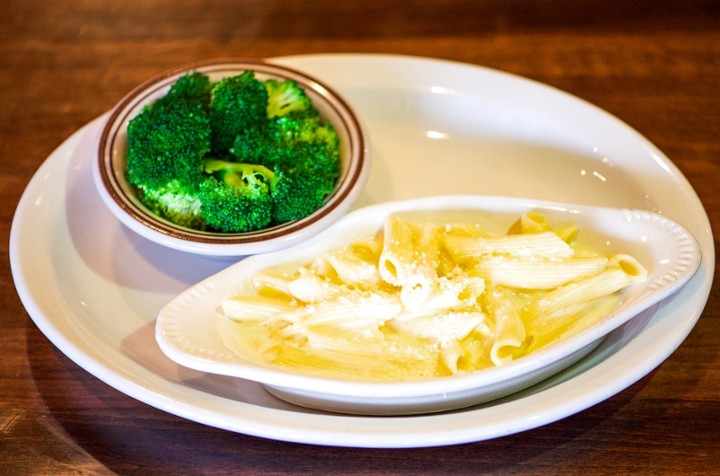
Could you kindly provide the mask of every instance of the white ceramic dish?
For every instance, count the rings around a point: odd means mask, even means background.
[[[650,210],[680,222],[697,238],[704,258],[697,273],[681,290],[609,334],[587,357],[539,384],[499,400],[458,411],[410,417],[357,417],[307,410],[273,398],[257,383],[195,371],[174,363],[159,350],[153,336],[158,311],[183,290],[228,266],[229,262],[180,253],[153,244],[128,231],[102,204],[91,179],[94,139],[105,117],[91,122],[58,147],[32,178],[16,210],[9,243],[12,271],[18,293],[35,324],[67,357],[115,389],[157,408],[202,424],[262,437],[310,444],[388,448],[448,445],[496,438],[545,425],[583,410],[627,388],[663,362],[680,345],[696,323],[707,301],[714,274],[714,244],[710,224],[696,193],[674,164],[646,139],[614,117],[574,97],[535,82],[481,67],[420,58],[368,55],[319,55],[275,59],[324,79],[343,94],[364,119],[372,142],[373,166],[369,181],[356,206],[446,193],[529,196],[545,200]],[[492,112],[477,106],[492,105]]]
[[[277,250],[293,245],[317,234],[346,213],[359,196],[367,180],[370,168],[369,145],[361,123],[351,106],[334,90],[319,80],[292,68],[261,60],[239,59],[222,59],[195,63],[162,73],[146,81],[127,94],[113,109],[98,136],[97,158],[93,167],[94,179],[102,200],[113,214],[130,229],[149,240],[177,250],[211,256],[237,257]],[[254,231],[239,233],[227,233],[196,230],[176,225],[154,214],[138,199],[136,191],[126,180],[127,125],[144,107],[165,95],[178,78],[190,71],[204,73],[214,82],[226,77],[240,74],[249,69],[260,79],[292,80],[303,88],[323,118],[333,124],[340,141],[340,176],[334,193],[328,197],[325,205],[304,218]]]
[[[311,408],[347,413],[394,415],[443,411],[481,403],[521,390],[576,362],[592,350],[604,336],[647,308],[667,297],[685,284],[699,266],[701,254],[695,239],[681,226],[668,218],[647,211],[581,206],[516,198],[460,195],[431,197],[380,204],[355,211],[309,242],[277,252],[250,257],[197,284],[179,295],[159,312],[156,327],[156,338],[163,352],[179,364],[201,371],[232,376],[262,383],[274,394],[290,402]],[[572,221],[581,228],[578,244],[607,256],[623,253],[636,257],[649,271],[648,279],[623,291],[622,303],[606,318],[579,334],[505,365],[465,375],[408,382],[376,382],[332,379],[303,374],[247,360],[226,346],[218,328],[217,308],[225,297],[252,292],[251,277],[265,269],[290,263],[309,263],[315,257],[357,240],[374,236],[389,214],[413,212],[440,224],[450,211],[457,220],[465,220],[492,224],[494,233],[504,233],[517,218],[527,211],[536,211],[556,222]]]

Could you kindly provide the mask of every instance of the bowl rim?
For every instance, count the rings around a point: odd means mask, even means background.
[[[355,110],[341,94],[321,80],[296,69],[264,59],[237,57],[226,57],[194,62],[169,69],[146,80],[127,93],[112,109],[98,137],[96,150],[97,181],[101,183],[115,209],[136,225],[142,225],[152,233],[158,234],[161,240],[178,240],[189,243],[196,243],[205,247],[212,246],[255,244],[289,238],[328,217],[352,196],[356,186],[362,186],[368,164],[368,143],[365,130]],[[283,77],[296,81],[303,89],[310,90],[325,100],[327,107],[337,115],[348,136],[348,148],[347,167],[335,190],[323,206],[304,218],[249,232],[228,233],[202,231],[176,225],[154,214],[141,205],[137,199],[125,192],[120,176],[125,172],[116,170],[113,151],[118,134],[124,129],[133,109],[163,88],[167,87],[183,74],[192,71],[216,73],[229,70],[236,71],[250,70],[266,75]]]

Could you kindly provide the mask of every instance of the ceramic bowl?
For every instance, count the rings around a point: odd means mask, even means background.
[[[316,235],[347,212],[358,197],[368,177],[370,163],[367,138],[360,121],[350,104],[327,84],[300,71],[263,60],[229,59],[187,65],[161,74],[140,85],[123,98],[111,111],[98,137],[97,154],[93,170],[95,182],[103,201],[114,215],[131,230],[156,243],[182,251],[204,255],[223,256],[243,256],[281,249]],[[251,69],[258,79],[292,79],[305,90],[322,116],[334,126],[340,139],[341,175],[335,190],[324,206],[305,218],[256,231],[243,233],[205,232],[178,226],[153,214],[138,199],[136,190],[125,179],[128,122],[146,106],[165,94],[179,77],[191,71],[203,72],[213,81],[238,74]]]

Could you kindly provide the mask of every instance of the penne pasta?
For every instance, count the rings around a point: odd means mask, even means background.
[[[632,282],[637,282],[645,280],[648,275],[647,269],[642,266],[636,258],[626,254],[619,254],[613,256],[609,259],[608,266],[620,269],[625,272],[628,278]]]
[[[378,234],[323,254],[288,274],[268,269],[253,277],[254,294],[228,297],[221,303],[221,314],[241,329],[243,338],[223,338],[227,342],[241,342],[252,349],[252,357],[279,365],[328,375],[386,379],[408,379],[457,374],[505,364],[594,324],[615,306],[623,289],[648,277],[648,271],[631,255],[596,256],[589,250],[576,254],[578,228],[573,223],[557,225],[536,212],[527,212],[515,221],[506,236],[492,236],[475,223],[439,224],[410,222],[396,215],[389,215]]]
[[[525,213],[510,227],[509,234],[526,234],[539,233],[551,231],[564,241],[569,243],[573,241],[579,232],[579,228],[573,223],[568,223],[559,225],[549,222],[546,217],[534,211],[530,211]]]
[[[367,248],[363,247],[347,247],[339,252],[327,254],[324,259],[333,270],[336,275],[338,280],[343,283],[364,286],[374,286],[382,280],[377,264],[377,258],[373,256]]]
[[[471,259],[478,258],[488,255],[508,255],[520,257],[549,258],[564,258],[571,257],[574,253],[571,247],[556,234],[552,232],[541,232],[543,233],[507,235],[500,237],[473,237],[453,235],[445,235],[445,245],[451,254],[458,262],[466,262]]]
[[[527,351],[531,352],[588,327],[604,317],[617,303],[617,296],[609,295],[594,300],[582,302],[571,306],[557,313],[544,316],[527,323],[526,331],[530,338],[530,344]]]
[[[519,314],[508,297],[499,289],[493,286],[485,295],[485,300],[484,305],[488,313],[494,317],[494,342],[490,349],[490,359],[496,365],[501,365],[509,362],[513,360],[515,352],[523,346],[526,338],[525,326],[521,319]]]
[[[588,278],[561,286],[547,293],[543,294],[527,305],[524,311],[528,321],[536,320],[548,315],[556,314],[575,305],[590,301],[613,293],[631,284],[631,278],[624,271],[614,268],[610,268]]]
[[[430,224],[424,224],[417,229],[410,244],[413,258],[413,262],[411,266],[406,265],[399,283],[401,287],[401,301],[407,309],[413,310],[422,308],[428,301],[433,293],[438,277],[437,271],[440,257],[439,238],[437,227]]]
[[[285,274],[283,274],[269,270],[265,270],[262,272],[257,274],[252,277],[252,284],[255,290],[260,294],[280,298],[284,297],[290,299],[289,283],[292,278]]]
[[[570,281],[582,278],[604,270],[609,260],[605,257],[572,258],[560,259],[522,258],[503,256],[489,256],[482,259],[474,269],[477,274],[493,284],[523,289],[551,289],[562,285]]]
[[[394,215],[390,215],[386,220],[384,225],[383,244],[383,249],[379,258],[378,269],[381,276],[385,282],[393,285],[402,286],[414,267],[414,260],[412,244],[413,240],[413,231],[411,225]]]
[[[278,299],[261,296],[243,295],[226,297],[222,302],[221,309],[223,315],[235,321],[251,321],[255,322],[267,320],[284,313],[297,311],[298,307],[287,301]]]
[[[378,292],[370,294],[362,293],[353,293],[341,296],[329,301],[322,301],[312,305],[296,309],[295,312],[283,314],[282,319],[290,322],[291,325],[282,330],[287,335],[315,326],[325,326],[330,325],[350,329],[375,328],[396,316],[402,311],[402,305],[396,296]]]
[[[294,298],[306,303],[314,303],[328,298],[341,292],[338,288],[339,287],[323,276],[313,273],[308,268],[300,268],[296,277],[287,283],[288,293]]]
[[[426,339],[433,340],[441,344],[448,344],[463,339],[485,320],[485,314],[479,310],[471,311],[436,313],[430,312],[419,315],[399,315],[389,322],[396,330]]]

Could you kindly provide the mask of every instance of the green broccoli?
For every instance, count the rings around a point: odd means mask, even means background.
[[[190,73],[181,77],[166,95],[145,108],[128,124],[127,178],[138,190],[139,199],[154,213],[181,226],[203,230],[227,232],[247,232],[302,218],[322,206],[333,192],[340,173],[339,140],[335,130],[320,117],[301,88],[291,82],[257,80],[251,71],[213,83],[202,73]]]
[[[276,184],[271,193],[273,203],[272,216],[273,223],[282,223],[299,219],[309,215],[323,205],[334,190],[337,176],[323,173],[315,173],[307,161],[294,168],[286,170],[276,169],[275,173],[276,179]]]
[[[267,114],[268,119],[278,116],[291,116],[301,117],[318,115],[318,114],[305,90],[300,87],[296,82],[289,80],[282,80],[268,79],[264,83],[268,95]]]
[[[272,203],[271,190],[274,186],[275,174],[265,167],[252,164],[245,164],[214,159],[207,159],[205,163],[205,171],[209,176],[200,184],[199,197],[202,204],[200,208],[200,214],[211,228],[225,232],[248,232],[266,227],[272,222]]]
[[[270,167],[280,165],[291,165],[300,159],[309,156],[316,162],[316,166],[324,164],[335,170],[339,167],[339,139],[332,125],[317,117],[298,119],[286,117],[276,117],[268,121],[263,128],[258,128],[244,131],[238,135],[230,151],[240,162],[256,162]]]
[[[292,146],[300,142],[323,144],[334,148],[338,148],[338,137],[332,125],[324,121],[319,117],[302,118],[300,119],[285,117],[277,117],[269,123],[270,130],[281,140],[286,144]]]
[[[206,107],[211,101],[213,85],[208,76],[199,72],[191,72],[181,76],[171,87],[167,94],[158,100],[158,102],[167,102],[186,101],[195,102]]]
[[[237,136],[241,131],[258,127],[266,121],[268,100],[267,91],[263,83],[257,79],[252,71],[246,71],[242,74],[225,78],[216,83],[212,91],[212,97],[210,105],[212,118],[214,152],[221,155],[226,153],[232,146]]]
[[[127,175],[129,182],[139,187],[160,187],[174,180],[196,182],[198,174],[202,171],[202,159],[211,149],[209,117],[199,105],[183,102],[154,103],[146,108],[128,124],[127,138],[128,142],[127,161]]]
[[[139,190],[139,198],[146,206],[160,216],[178,224],[194,228],[202,228],[203,225],[197,214],[196,205],[187,205],[195,201],[188,197],[194,195],[196,186],[202,179],[203,158],[211,149],[210,137],[211,133],[209,116],[201,104],[185,101],[181,102],[159,101],[143,109],[140,114],[131,120],[128,125],[127,136],[128,145],[126,175],[128,182]]]
[[[207,229],[207,224],[200,214],[201,205],[201,201],[199,197],[197,187],[190,187],[186,184],[176,181],[159,188],[147,188],[141,189],[141,200],[153,213],[170,221],[178,225],[194,229],[203,230]]]
[[[333,192],[340,173],[339,139],[333,127],[318,117],[299,119],[287,117],[275,117],[268,122],[263,130],[255,130],[239,135],[230,151],[240,162],[251,162],[274,168],[275,174],[275,186],[271,189],[274,206],[273,211],[273,223],[281,223],[305,217],[324,204],[327,199]]]

